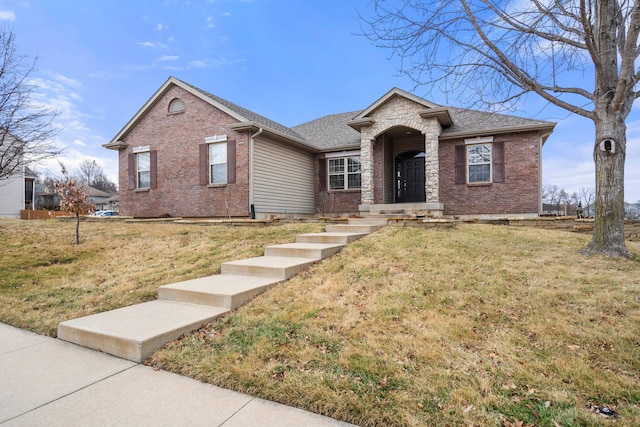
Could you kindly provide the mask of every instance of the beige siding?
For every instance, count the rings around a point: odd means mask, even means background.
[[[419,136],[410,137],[394,139],[393,142],[393,156],[394,160],[399,155],[406,152],[411,151],[425,151],[425,143],[424,136],[421,135]]]
[[[256,213],[295,214],[314,214],[314,172],[313,155],[300,149],[266,139],[257,138],[254,144],[253,185],[254,202]]]

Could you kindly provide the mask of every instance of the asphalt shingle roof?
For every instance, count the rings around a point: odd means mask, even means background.
[[[297,126],[292,128],[295,132],[305,138],[309,143],[318,148],[326,149],[331,148],[341,148],[351,146],[359,146],[361,137],[359,132],[346,124],[360,113],[360,111],[329,115]]]
[[[240,106],[187,83],[181,82],[202,94],[206,97],[232,111],[246,120],[276,131],[284,135],[303,141],[320,150],[337,150],[360,146],[360,133],[347,124],[364,110],[328,115],[290,128]],[[445,137],[449,135],[474,133],[493,132],[526,126],[539,126],[552,125],[553,123],[545,121],[454,107],[444,107],[448,109],[453,121],[453,125],[443,130],[441,136]]]
[[[199,92],[215,102],[224,106],[249,121],[251,121],[297,139],[305,139],[290,128],[240,106],[210,93],[188,83],[181,81],[181,82]]]

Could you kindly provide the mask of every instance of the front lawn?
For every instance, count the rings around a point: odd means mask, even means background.
[[[310,410],[363,426],[486,425],[521,426],[608,425],[616,420],[620,425],[640,425],[640,261],[579,256],[590,236],[541,229],[480,225],[462,225],[452,229],[421,229],[388,227],[353,244],[335,256],[269,291],[234,313],[157,352],[149,363],[156,367],[257,396]],[[600,414],[599,407],[615,411],[615,417]],[[632,252],[640,252],[638,243],[629,243]]]
[[[155,299],[158,286],[218,273],[222,262],[262,255],[264,246],[268,244],[293,242],[297,233],[319,231],[323,228],[318,224],[288,224],[265,227],[246,227],[210,226],[164,223],[82,222],[80,226],[81,245],[74,245],[75,223],[56,220],[38,221],[0,220],[0,322],[51,336],[55,335],[58,323],[70,319]]]
[[[460,225],[449,229],[385,228],[350,245],[338,254],[290,280],[272,288],[248,304],[156,353],[147,364],[208,382],[366,426],[479,425],[524,426],[640,425],[640,243],[628,242],[634,260],[579,256],[590,236],[561,231],[486,225]],[[72,222],[0,220],[0,322],[54,336],[59,321],[153,299],[159,285],[217,273],[222,262],[260,255],[266,244],[292,242],[296,234],[322,230],[322,224],[289,224],[260,228],[151,223],[82,223],[80,245],[74,245]],[[613,411],[613,417],[598,413],[601,407]]]

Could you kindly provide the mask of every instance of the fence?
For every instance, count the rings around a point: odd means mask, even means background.
[[[21,210],[20,214],[20,218],[24,220],[33,220],[54,219],[61,216],[72,216],[75,214],[71,213],[58,211],[36,210]]]

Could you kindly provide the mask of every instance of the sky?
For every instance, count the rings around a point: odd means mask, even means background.
[[[57,109],[56,125],[61,129],[55,140],[65,150],[60,159],[68,170],[74,170],[85,159],[94,160],[116,184],[118,167],[117,152],[103,148],[169,77],[173,76],[287,126],[293,126],[330,114],[365,109],[392,88],[397,87],[438,104],[466,108],[470,106],[414,85],[408,77],[399,74],[399,59],[389,51],[375,48],[370,41],[359,35],[361,23],[358,14],[368,15],[369,0],[65,0],[0,0],[0,24],[14,31],[19,54],[38,61],[31,77],[35,86],[34,101]],[[583,188],[595,188],[593,153],[594,125],[589,120],[545,104],[534,96],[529,96],[515,115],[557,122],[556,129],[543,148],[543,185],[556,185],[570,193]],[[640,201],[640,104],[636,103],[628,121],[625,196],[627,202]],[[57,161],[35,167],[38,171],[59,174]]]

